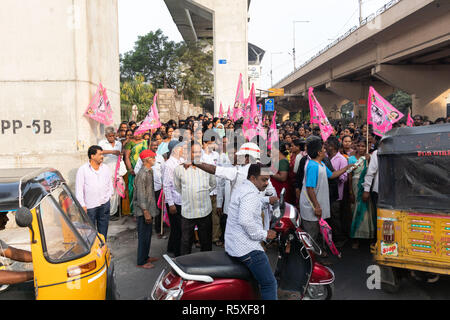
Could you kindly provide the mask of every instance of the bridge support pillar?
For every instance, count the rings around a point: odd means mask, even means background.
[[[372,75],[392,86],[403,90],[412,95],[413,104],[412,102],[413,115],[420,114],[428,117],[432,121],[439,117],[446,117],[446,111],[447,99],[450,95],[450,65],[417,65],[413,66],[399,65],[377,65],[372,70]]]
[[[348,102],[347,99],[330,91],[314,91],[314,94],[319,102],[323,108],[326,115],[329,119],[341,119],[340,112],[339,112],[342,105]]]
[[[210,0],[191,0],[186,2],[207,10],[212,13],[214,58],[214,64],[213,68],[214,76],[214,114],[218,115],[221,101],[224,106],[230,105],[233,106],[239,74],[242,73],[243,78],[244,94],[247,95],[249,91],[248,76],[248,8],[247,1],[237,0],[220,1]]]

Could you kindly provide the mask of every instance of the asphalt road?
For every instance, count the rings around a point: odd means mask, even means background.
[[[450,277],[443,276],[435,283],[428,283],[416,280],[411,277],[403,279],[400,290],[394,294],[390,294],[378,289],[368,289],[367,282],[370,275],[367,271],[369,266],[374,264],[369,248],[369,242],[361,243],[359,250],[352,249],[349,242],[342,249],[342,258],[331,257],[333,264],[329,267],[335,272],[335,290],[333,299],[342,300],[450,300]],[[117,284],[122,299],[131,300],[148,298],[155,282],[160,273],[168,265],[161,256],[166,253],[168,239],[159,239],[153,234],[150,255],[160,257],[159,261],[155,262],[155,268],[149,270],[136,267],[137,234],[131,217],[122,217],[120,221],[111,222],[116,226],[128,226],[114,235],[108,237],[108,243],[111,249],[115,263]],[[268,253],[273,267],[276,260],[276,248],[269,248]],[[213,250],[224,250],[217,247],[213,246]],[[193,253],[199,250],[193,247]]]

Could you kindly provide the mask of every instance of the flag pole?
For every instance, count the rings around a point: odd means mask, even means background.
[[[164,231],[163,233],[164,217],[164,213],[165,199],[165,195],[162,189],[161,188],[161,192],[163,192],[162,202],[161,209],[161,236],[163,236]]]
[[[366,142],[366,146],[367,152],[366,152],[368,155],[369,151],[369,126],[368,121],[366,127],[367,127]]]

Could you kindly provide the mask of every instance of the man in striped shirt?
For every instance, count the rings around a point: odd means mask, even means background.
[[[190,159],[186,160],[185,164],[177,166],[174,171],[174,182],[175,188],[181,195],[182,200],[181,221],[181,255],[190,254],[194,238],[194,227],[198,226],[198,233],[201,247],[201,251],[212,251],[212,206],[209,194],[216,187],[216,180],[214,175],[209,174],[191,165],[194,159],[200,159],[202,155],[202,146],[197,143],[193,142],[190,149]]]

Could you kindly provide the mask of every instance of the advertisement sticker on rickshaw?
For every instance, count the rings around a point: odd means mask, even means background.
[[[384,255],[394,256],[398,256],[398,244],[396,243],[386,243],[382,241],[381,242],[381,254]]]

